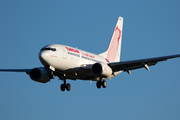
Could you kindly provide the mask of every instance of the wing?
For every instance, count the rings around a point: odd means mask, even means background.
[[[130,74],[131,74],[130,70],[132,70],[142,68],[144,67],[145,68],[149,71],[150,71],[148,66],[156,65],[156,63],[170,59],[180,57],[180,54],[176,55],[174,55],[159,57],[144,59],[134,60],[130,61],[118,62],[109,63],[108,65],[111,67],[114,72],[116,72],[122,70],[129,73]]]
[[[31,72],[32,69],[0,69],[0,72],[26,72],[27,74]]]

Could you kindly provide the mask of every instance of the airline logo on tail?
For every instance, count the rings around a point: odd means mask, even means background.
[[[121,44],[122,36],[123,22],[123,18],[121,17],[120,16],[118,20],[112,36],[108,49],[104,52],[98,55],[102,55],[101,56],[106,58],[107,60],[108,58],[108,61],[106,60],[108,63],[109,60],[117,62],[121,61],[120,60]]]
[[[109,48],[107,55],[107,58],[112,60],[115,61],[116,60],[116,56],[118,51],[120,39],[121,37],[121,33],[122,33],[120,29],[119,30],[118,25],[115,29],[111,42]]]

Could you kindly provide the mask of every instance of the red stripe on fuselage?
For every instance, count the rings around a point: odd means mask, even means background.
[[[74,52],[79,54],[80,53],[79,50],[73,49],[74,48],[64,47],[69,51]]]
[[[81,54],[87,57],[94,58],[95,58],[94,55],[91,55],[87,53],[83,53]]]

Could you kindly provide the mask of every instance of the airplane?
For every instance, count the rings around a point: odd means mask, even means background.
[[[0,69],[0,71],[5,72],[24,72],[28,74],[32,80],[38,82],[42,83],[46,83],[53,79],[54,79],[56,75],[59,79],[63,81],[64,82],[60,86],[61,91],[66,91],[64,90],[70,91],[72,86],[68,83],[66,83],[67,78],[68,79],[73,80],[77,80],[96,81],[96,84],[97,88],[102,88],[100,87],[106,88],[107,84],[106,80],[114,77],[118,75],[123,71],[126,72],[131,75],[131,70],[139,69],[140,68],[144,68],[150,71],[149,66],[152,66],[157,64],[158,62],[163,61],[174,58],[180,57],[180,54],[152,58],[142,59],[127,61],[120,61],[121,44],[122,38],[123,21],[123,17],[119,17],[116,25],[110,42],[108,47],[106,51],[98,55],[75,48],[69,46],[58,44],[51,44],[44,47],[40,50],[39,55],[39,59],[43,66],[44,67],[40,67],[29,69]]]

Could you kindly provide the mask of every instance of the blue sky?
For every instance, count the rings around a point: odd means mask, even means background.
[[[155,57],[180,53],[180,21],[180,2],[177,0],[130,0],[126,1],[116,0],[106,1],[108,0],[84,1],[68,1],[53,0],[49,1],[45,0],[28,1],[18,0],[14,1],[6,0],[0,0],[0,7],[0,68],[33,68],[42,66],[38,58],[38,52],[44,45],[55,43],[67,45],[88,51],[97,54],[105,51],[108,45],[116,23],[119,16],[123,16],[124,20],[122,43],[121,60],[131,60],[143,58]],[[180,60],[179,58],[159,63],[156,66],[150,67],[150,72],[144,69],[134,70],[131,76],[124,72],[111,80],[107,80],[107,89],[96,89],[96,82],[91,83],[88,81],[72,81],[68,80],[72,87],[71,92],[61,92],[59,88],[62,81],[58,81],[58,78],[46,84],[37,83],[33,81],[24,73],[0,73],[0,119],[5,120],[15,119],[26,120],[37,120],[42,119],[46,120],[53,119],[73,119],[75,120],[84,119],[88,120],[101,119],[107,120],[112,119],[135,120],[161,120],[159,119],[167,120],[171,119],[176,120],[180,120],[180,86],[180,68]]]

